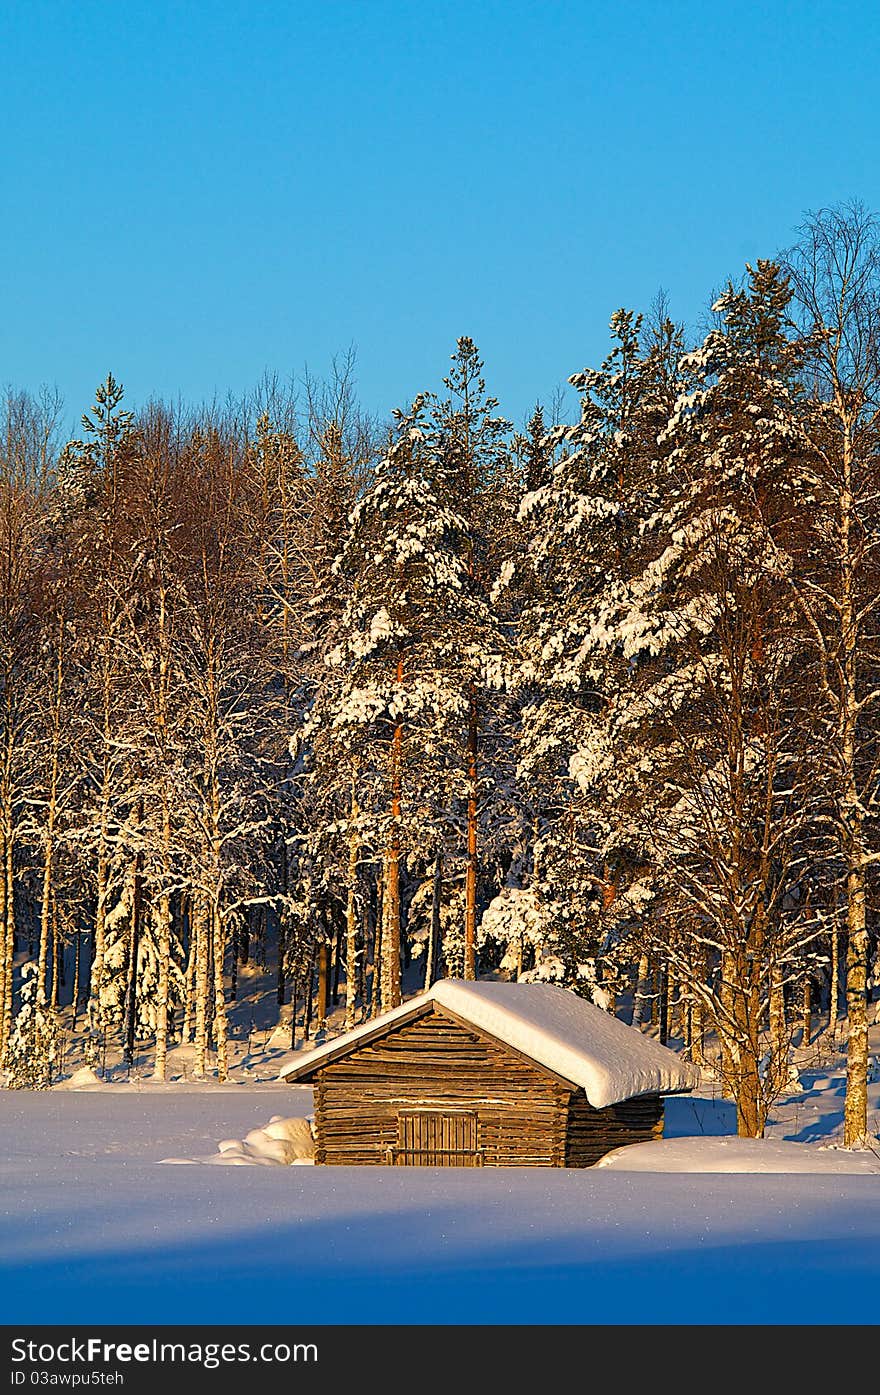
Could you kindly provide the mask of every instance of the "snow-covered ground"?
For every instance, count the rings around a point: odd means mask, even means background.
[[[880,1283],[880,1158],[838,1148],[845,1077],[840,1054],[816,1046],[804,1060],[803,1091],[780,1102],[763,1142],[737,1142],[732,1107],[709,1087],[668,1101],[665,1141],[624,1150],[607,1165],[583,1171],[543,1169],[383,1169],[294,1166],[167,1166],[163,1159],[220,1160],[219,1143],[233,1148],[274,1119],[305,1118],[313,1108],[310,1089],[262,1081],[253,1061],[240,1069],[240,1083],[96,1084],[37,1093],[0,1090],[0,1298],[5,1322],[413,1323],[877,1323]],[[871,1127],[880,1132],[880,1084],[871,1085]],[[270,1055],[274,1072],[291,1054]],[[880,1030],[873,1028],[872,1051],[880,1049]]]

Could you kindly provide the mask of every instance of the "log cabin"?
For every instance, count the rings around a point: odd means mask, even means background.
[[[282,1080],[314,1086],[316,1163],[340,1165],[495,1166],[589,1167],[616,1147],[662,1136],[664,1095],[691,1090],[700,1080],[699,1071],[662,1045],[559,985],[486,981],[440,980],[431,989],[294,1060],[279,1073]]]

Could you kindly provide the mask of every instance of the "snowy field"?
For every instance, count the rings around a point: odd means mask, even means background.
[[[731,1104],[703,1092],[668,1100],[665,1141],[622,1150],[594,1169],[367,1169],[269,1165],[221,1165],[247,1160],[248,1150],[234,1144],[274,1118],[306,1117],[312,1106],[310,1089],[255,1080],[223,1086],[179,1081],[163,1087],[137,1082],[44,1092],[0,1091],[0,1290],[5,1322],[272,1323],[877,1323],[880,1310],[880,1156],[838,1148],[844,1081],[840,1056],[801,1072],[805,1089],[777,1106],[765,1141],[737,1141]],[[880,1085],[870,1095],[871,1127],[880,1123]],[[169,1159],[221,1162],[172,1166]]]

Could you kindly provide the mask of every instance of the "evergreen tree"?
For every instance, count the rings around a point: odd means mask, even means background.
[[[641,317],[621,309],[610,321],[614,345],[599,370],[588,369],[569,380],[581,393],[581,419],[572,426],[555,428],[547,439],[560,453],[547,481],[523,496],[520,513],[528,532],[529,585],[525,591],[521,627],[523,709],[520,778],[537,805],[532,881],[555,932],[544,949],[549,972],[574,986],[596,983],[605,1001],[616,980],[615,949],[625,931],[651,898],[639,874],[647,858],[630,821],[623,819],[616,788],[617,764],[610,737],[611,715],[630,681],[629,665],[614,637],[630,578],[640,562],[644,524],[658,506],[664,486],[664,464],[655,440],[678,384],[671,366],[681,336],[667,318],[644,334]]]
[[[723,1076],[736,1101],[739,1132],[762,1135],[769,1105],[788,1078],[784,1044],[777,1041],[772,1070],[761,1072],[763,1019],[774,991],[778,997],[817,927],[803,909],[801,839],[810,809],[809,763],[804,759],[798,692],[803,678],[790,603],[768,564],[772,533],[796,506],[800,478],[798,440],[800,346],[786,313],[791,291],[775,264],[759,262],[741,291],[730,286],[714,306],[721,324],[684,363],[692,385],[678,400],[660,442],[670,452],[662,505],[645,524],[642,566],[634,571],[610,635],[633,679],[618,695],[608,732],[618,803],[628,822],[642,828],[659,891],[653,922],[654,943],[711,1021],[724,1046]]]
[[[26,928],[22,895],[25,879],[33,875],[40,861],[29,811],[35,784],[35,774],[45,752],[45,700],[47,679],[44,644],[47,630],[42,620],[42,551],[46,530],[57,404],[52,399],[36,402],[24,394],[8,392],[0,407],[0,1062],[13,1027],[14,1003],[13,968],[17,936]]]
[[[57,1017],[53,1009],[40,1001],[41,996],[38,964],[29,961],[22,969],[21,1000],[5,1055],[6,1087],[13,1089],[44,1090],[50,1088],[57,1074],[59,1050]]]
[[[68,840],[87,869],[91,884],[86,897],[91,925],[91,969],[89,979],[88,1020],[92,1036],[90,1054],[97,1061],[108,1026],[102,1003],[113,1003],[117,990],[108,980],[113,973],[105,956],[106,922],[124,885],[129,858],[119,839],[133,804],[127,781],[130,759],[129,721],[132,714],[132,694],[123,642],[127,618],[125,513],[132,494],[139,439],[132,413],[123,407],[124,389],[110,374],[96,389],[95,404],[81,417],[86,439],[68,441],[61,454],[57,474],[58,507],[62,516],[77,522],[86,581],[78,592],[78,655],[84,680],[79,698],[84,731],[77,751],[84,776],[85,794],[72,821]],[[115,966],[124,982],[124,966]]]
[[[306,736],[315,751],[315,778],[337,790],[336,817],[348,832],[354,819],[382,866],[381,1003],[388,1008],[400,1001],[401,869],[413,847],[434,848],[443,835],[444,813],[457,762],[456,744],[468,705],[468,679],[461,666],[462,648],[477,636],[482,615],[469,570],[469,525],[437,492],[444,472],[434,451],[424,398],[419,398],[409,413],[398,415],[394,439],[370,486],[352,510],[349,532],[335,566],[348,597],[328,659],[328,678],[310,713]]]
[[[509,536],[515,520],[520,483],[507,440],[511,423],[496,415],[497,399],[487,395],[482,362],[475,343],[467,336],[459,338],[449,375],[442,380],[448,394],[445,398],[432,398],[434,477],[438,495],[467,521],[465,556],[471,592],[482,606],[481,624],[463,625],[460,636],[460,662],[469,672],[464,760],[465,788],[465,853],[463,977],[476,978],[476,940],[479,863],[478,848],[480,824],[487,821],[499,781],[492,769],[500,763],[503,740],[499,724],[491,727],[487,719],[490,708],[497,709],[510,680],[504,658],[510,638],[498,613],[499,590],[495,583],[504,576]]]

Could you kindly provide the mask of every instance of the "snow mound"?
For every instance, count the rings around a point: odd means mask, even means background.
[[[263,1050],[289,1050],[291,1037],[290,1015],[288,1010],[273,1029],[267,1039]]]
[[[847,1173],[880,1174],[880,1152],[869,1149],[850,1150],[799,1143],[734,1137],[685,1137],[624,1146],[609,1153],[595,1164],[596,1168],[611,1168],[621,1171],[668,1173]]]
[[[92,1089],[96,1087],[102,1087],[104,1083],[95,1071],[90,1066],[83,1066],[72,1073],[70,1077],[57,1083],[54,1088],[60,1090],[75,1090]]]
[[[315,1143],[309,1119],[300,1117],[285,1118],[275,1114],[266,1125],[249,1130],[244,1139],[224,1139],[219,1142],[217,1153],[201,1158],[164,1158],[161,1163],[178,1165],[199,1164],[230,1166],[284,1166],[313,1164],[315,1154]]]

